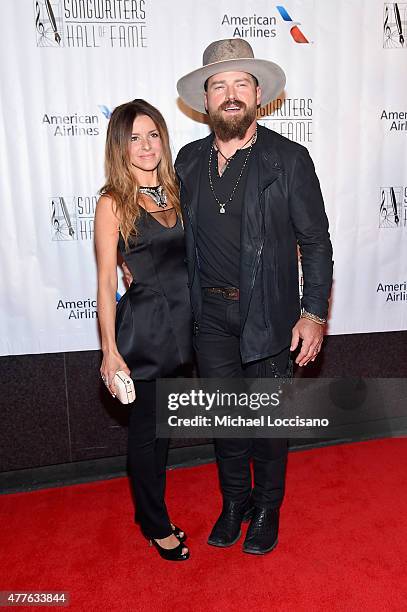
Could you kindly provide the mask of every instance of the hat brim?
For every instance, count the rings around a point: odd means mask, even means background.
[[[192,108],[202,113],[206,113],[204,102],[204,85],[207,79],[216,74],[230,71],[245,72],[255,76],[262,90],[261,105],[264,105],[276,98],[278,94],[282,92],[286,83],[286,79],[285,74],[281,67],[271,61],[252,58],[245,59],[230,59],[209,64],[198,69],[186,75],[180,79],[177,84],[177,90],[181,98]]]

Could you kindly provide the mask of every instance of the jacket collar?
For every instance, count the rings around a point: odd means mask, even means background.
[[[244,208],[242,212],[242,223],[248,230],[251,226],[257,236],[261,235],[260,219],[255,219],[256,212],[260,205],[260,196],[268,186],[281,176],[284,171],[280,158],[275,134],[267,128],[258,124],[258,132],[257,141],[254,147],[249,165],[249,174],[246,186]],[[209,149],[213,141],[213,132],[206,137],[191,144],[180,159],[176,161],[176,171],[188,195],[183,203],[191,219],[194,230],[196,230],[197,218],[197,211],[200,191],[199,187]],[[246,224],[249,215],[257,228],[251,223]]]
[[[191,195],[198,192],[197,188],[199,178],[206,155],[206,153],[211,145],[213,140],[213,135],[212,133],[203,139],[191,144],[189,149],[179,161],[177,160],[175,165],[178,176],[189,193]]]
[[[264,199],[262,195],[266,188],[280,177],[283,171],[274,151],[272,133],[266,128],[258,125],[258,132],[257,141],[249,161],[248,174],[244,197],[241,220],[240,249],[240,308],[241,328],[243,329],[248,312],[252,292],[264,243]]]
[[[260,125],[258,125],[257,147],[255,147],[255,151],[257,159],[259,174],[259,195],[272,183],[284,173],[284,167],[281,160],[276,136],[274,132]]]
[[[280,158],[277,142],[274,132],[258,124],[258,131],[257,142],[253,152],[256,153],[259,173],[259,193],[262,193],[267,187],[270,184],[284,172],[284,168]],[[176,170],[182,182],[189,193],[193,194],[197,192],[196,186],[199,184],[199,180],[206,154],[213,141],[213,132],[206,137],[192,144],[187,156],[176,162]]]

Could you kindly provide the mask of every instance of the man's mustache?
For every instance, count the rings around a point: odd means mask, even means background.
[[[233,99],[229,99],[222,103],[218,108],[218,110],[223,111],[225,111],[228,107],[232,105],[240,109],[244,109],[246,108],[246,104],[244,102]]]

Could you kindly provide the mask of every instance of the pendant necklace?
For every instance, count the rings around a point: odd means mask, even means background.
[[[237,152],[238,151],[244,149],[244,147],[253,139],[252,135],[239,149],[237,149],[233,155],[229,157],[225,156],[223,152],[220,149],[216,142],[216,140],[214,140],[214,144],[213,144],[215,151],[217,151],[225,161],[225,164],[221,170],[219,170],[219,175],[222,176],[225,172],[229,166],[230,163],[234,158]]]
[[[216,201],[219,207],[219,213],[223,215],[226,211],[226,205],[231,202],[241,179],[246,166],[254,144],[257,138],[257,128],[250,140],[251,142],[249,148],[238,177],[236,182],[228,199],[223,202],[220,201],[215,192],[212,179],[212,155],[214,149],[219,151],[219,149],[215,149],[213,144],[210,151],[208,169],[209,182],[211,190]],[[227,158],[227,165],[234,156],[235,154],[230,158]],[[225,157],[222,153],[220,154]]]

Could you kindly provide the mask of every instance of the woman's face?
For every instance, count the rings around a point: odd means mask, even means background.
[[[148,115],[138,115],[133,122],[131,140],[129,146],[129,151],[130,161],[136,170],[147,172],[155,170],[161,160],[162,154],[162,144],[159,132],[153,120]]]

